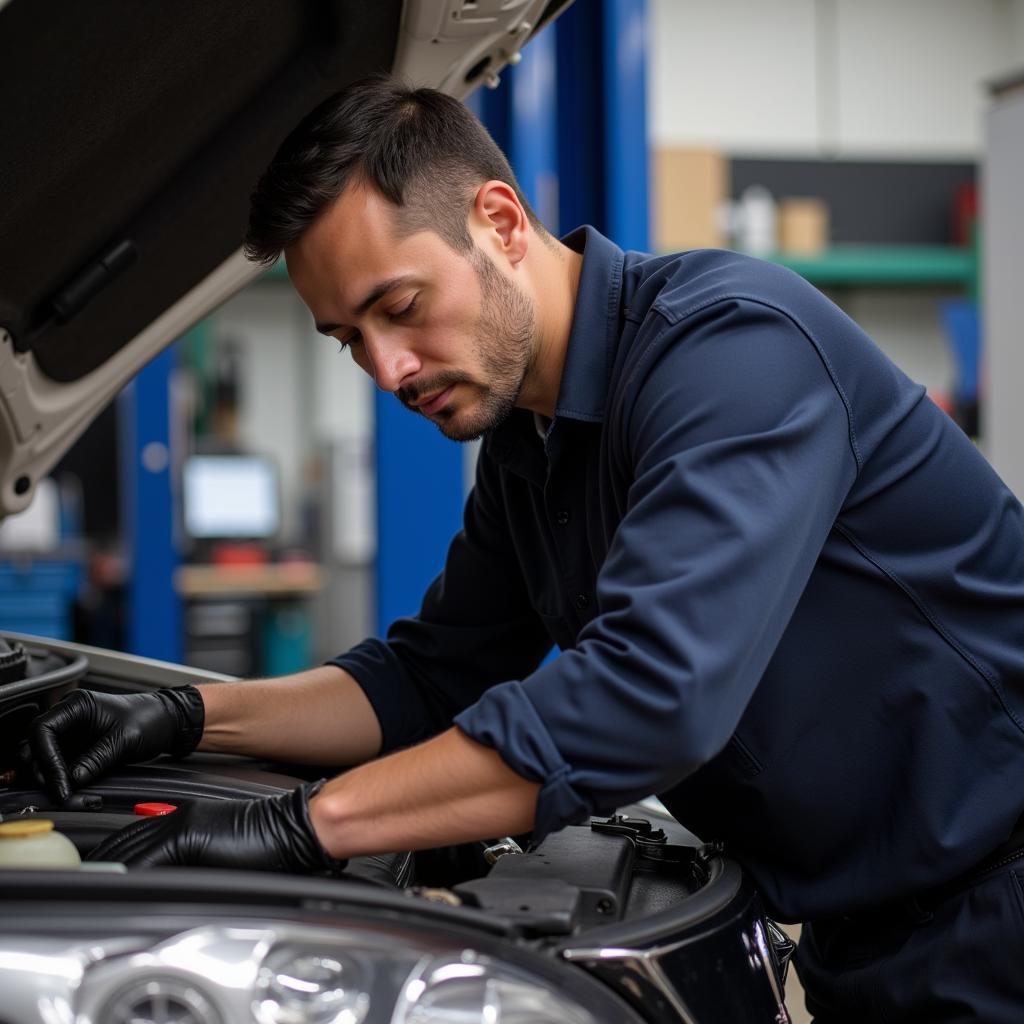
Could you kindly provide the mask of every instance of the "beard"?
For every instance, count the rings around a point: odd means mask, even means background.
[[[477,349],[483,369],[484,381],[479,381],[460,371],[443,372],[414,389],[399,389],[396,397],[415,412],[414,404],[423,394],[438,393],[457,384],[471,385],[481,393],[473,411],[461,413],[446,406],[432,417],[443,434],[453,441],[470,441],[497,427],[508,418],[518,399],[533,363],[535,320],[534,305],[518,286],[506,278],[483,252],[474,246],[468,258],[476,273],[481,292],[481,309],[474,331]]]

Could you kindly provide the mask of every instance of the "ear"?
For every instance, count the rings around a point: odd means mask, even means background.
[[[525,256],[528,248],[530,226],[526,213],[513,188],[501,180],[491,180],[480,186],[476,194],[470,216],[470,226],[478,244],[487,249],[496,257],[501,255],[514,266],[519,264]]]

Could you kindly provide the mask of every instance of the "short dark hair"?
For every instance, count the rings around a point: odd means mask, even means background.
[[[287,136],[252,193],[249,224],[243,246],[248,259],[270,265],[286,247],[298,240],[314,220],[353,181],[366,181],[400,209],[395,226],[404,236],[425,229],[435,230],[454,250],[464,252],[473,248],[466,221],[476,188],[486,180],[501,179],[514,189],[533,227],[547,235],[525,198],[506,158],[484,127],[460,101],[433,89],[413,89],[390,76],[378,75],[358,81],[320,104]]]

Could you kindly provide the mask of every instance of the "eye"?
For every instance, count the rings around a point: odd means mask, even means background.
[[[357,331],[355,331],[343,338],[336,339],[339,345],[339,353],[343,354],[349,347],[357,343],[361,340],[361,334]]]
[[[403,307],[388,314],[391,320],[401,320],[411,315],[416,309],[418,305],[418,293],[413,295],[407,304]]]

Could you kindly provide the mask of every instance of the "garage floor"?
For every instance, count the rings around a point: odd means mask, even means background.
[[[786,1004],[791,1016],[793,1024],[811,1024],[811,1018],[804,1006],[804,994],[795,970],[791,965],[788,973],[786,987]],[[800,938],[800,925],[785,925],[784,930],[795,942]]]

